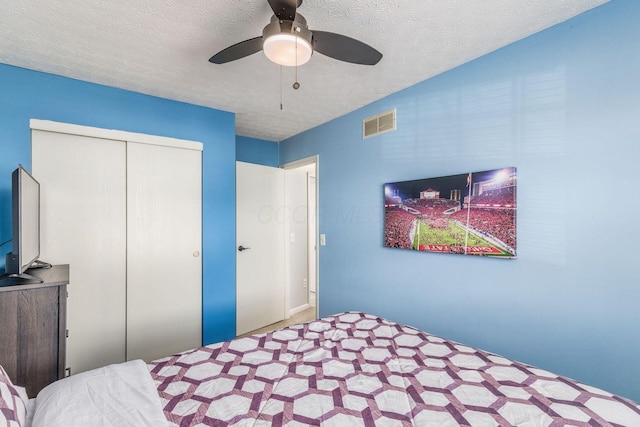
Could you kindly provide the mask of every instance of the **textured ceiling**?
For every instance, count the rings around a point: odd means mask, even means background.
[[[236,113],[236,131],[238,135],[280,141],[359,108],[376,100],[563,21],[609,0],[304,0],[299,10],[307,20],[309,28],[340,33],[363,41],[383,53],[384,57],[376,66],[353,65],[315,53],[309,63],[298,68],[299,91],[294,90],[295,68],[283,68],[281,85],[281,69],[260,53],[227,64],[215,65],[207,61],[213,54],[232,44],[261,35],[272,14],[266,0],[45,0],[0,0],[0,62]],[[280,111],[281,92],[284,107]]]

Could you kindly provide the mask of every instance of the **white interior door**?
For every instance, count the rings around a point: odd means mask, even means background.
[[[236,253],[237,283],[237,314],[236,333],[240,335],[285,319],[284,252],[284,226],[287,213],[284,204],[284,173],[282,169],[240,162],[236,162],[236,243],[239,248]],[[240,247],[249,249],[240,251]]]
[[[38,130],[32,131],[32,173],[41,185],[41,259],[52,264],[70,264],[70,283],[68,290],[67,322],[69,333],[67,341],[66,364],[74,374],[109,364],[125,361],[126,251],[126,143],[119,141]]]
[[[128,232],[127,261],[127,360],[140,358],[147,361],[201,346],[202,267],[200,254],[202,243],[202,226],[201,151],[189,149],[129,142],[127,146],[127,227]]]

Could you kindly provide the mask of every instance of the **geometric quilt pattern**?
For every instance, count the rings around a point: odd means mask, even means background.
[[[640,426],[640,405],[631,401],[543,370],[434,336],[419,330],[364,313],[348,312],[279,330],[206,346],[152,362],[148,366],[157,386],[167,420],[178,426],[430,426]]]

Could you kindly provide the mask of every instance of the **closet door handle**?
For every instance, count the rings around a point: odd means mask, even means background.
[[[238,247],[238,251],[242,252],[243,251],[250,249],[252,248],[248,247],[245,247],[241,245]]]

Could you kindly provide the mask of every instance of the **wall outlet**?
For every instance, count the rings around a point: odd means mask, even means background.
[[[321,246],[325,246],[326,244],[326,238],[325,234],[320,234],[320,244]]]
[[[303,279],[303,288],[306,288],[308,283],[307,284],[307,279]]]

